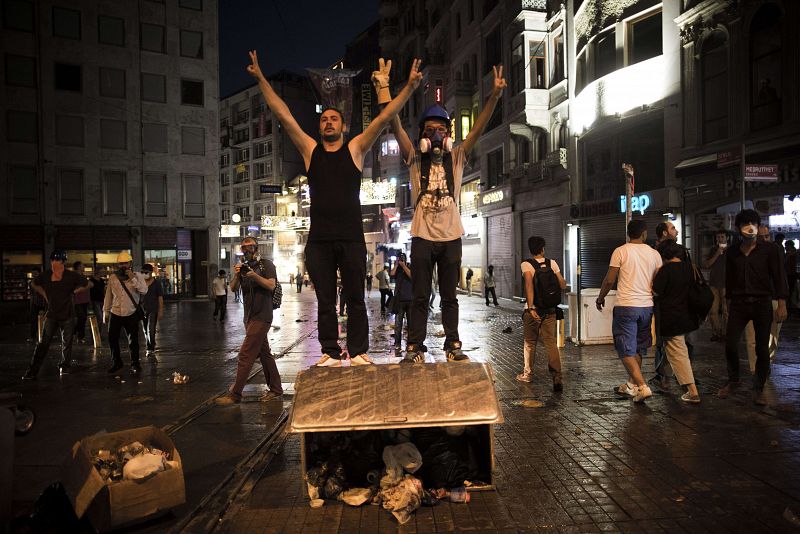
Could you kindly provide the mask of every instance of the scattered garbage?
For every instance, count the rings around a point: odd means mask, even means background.
[[[540,408],[544,406],[544,402],[537,400],[529,399],[524,400],[516,401],[513,404],[514,406],[532,408]]]
[[[170,467],[178,467],[169,462],[169,454],[155,447],[144,446],[141,442],[135,441],[120,447],[113,451],[106,449],[99,449],[92,454],[92,463],[99,474],[107,485],[122,480],[136,480],[145,478],[156,472],[165,470]]]
[[[172,373],[172,382],[175,384],[186,384],[189,380],[189,376],[187,375],[182,375],[180,372],[176,371]]]

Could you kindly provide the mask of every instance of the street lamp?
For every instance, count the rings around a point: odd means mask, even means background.
[[[241,221],[241,217],[238,213],[234,213],[231,217],[232,222],[237,223],[238,223]]]

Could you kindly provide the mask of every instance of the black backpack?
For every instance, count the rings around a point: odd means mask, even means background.
[[[526,260],[533,266],[535,271],[534,282],[534,306],[538,309],[545,310],[557,308],[561,303],[562,297],[560,283],[558,277],[552,268],[550,259],[546,258],[543,264],[533,259]]]
[[[694,265],[687,251],[687,262],[691,271],[692,280],[688,292],[688,304],[690,312],[695,315],[700,323],[706,320],[713,304],[714,298],[712,290],[704,278],[701,271]]]

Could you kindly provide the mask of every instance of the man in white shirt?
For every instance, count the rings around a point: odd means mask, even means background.
[[[608,271],[595,304],[601,312],[605,304],[605,297],[617,281],[617,298],[613,313],[612,331],[615,347],[629,375],[629,380],[615,390],[618,394],[631,396],[635,402],[641,402],[653,394],[643,378],[641,370],[642,357],[652,343],[651,327],[653,307],[652,280],[663,263],[659,253],[645,243],[647,236],[646,222],[639,220],[631,220],[626,230],[630,241],[614,250]]]
[[[221,322],[224,322],[226,311],[226,307],[228,287],[226,277],[226,273],[224,270],[220,270],[217,277],[212,282],[212,287],[215,299],[215,306],[213,316],[216,320],[218,313]]]
[[[112,360],[112,367],[108,369],[108,373],[115,373],[123,367],[121,358],[119,341],[121,332],[124,328],[128,339],[131,361],[131,372],[135,374],[140,372],[138,330],[141,317],[137,309],[144,295],[148,292],[148,287],[142,274],[131,271],[132,258],[128,252],[121,252],[117,258],[118,269],[108,279],[103,309],[104,317],[104,323],[108,324],[108,331]]]

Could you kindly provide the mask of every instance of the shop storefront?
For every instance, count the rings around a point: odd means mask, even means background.
[[[480,215],[478,207],[479,198],[479,179],[461,185],[459,207],[464,234],[462,238],[462,278],[461,287],[465,287],[464,278],[467,266],[472,266],[474,272],[479,271],[483,263],[483,257],[484,253],[481,239],[484,228],[484,220]]]
[[[169,297],[176,294],[177,279],[183,278],[178,270],[177,253],[177,233],[175,228],[167,228],[145,227],[143,230],[144,262],[153,265],[157,278],[162,285],[165,296]]]
[[[479,203],[482,214],[486,220],[485,244],[486,248],[486,265],[493,265],[497,296],[509,298],[520,293],[515,292],[515,278],[517,261],[513,201],[512,191],[510,185],[492,189],[480,195]],[[474,274],[473,287],[482,287],[481,283],[475,284],[475,277],[482,281],[482,268],[480,272],[475,266],[471,266]]]
[[[20,302],[29,299],[28,286],[33,267],[44,268],[43,232],[40,226],[8,226],[0,228],[0,272],[0,297],[1,301]]]

